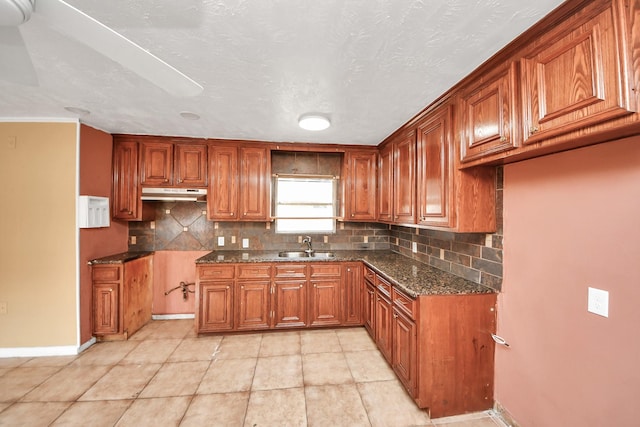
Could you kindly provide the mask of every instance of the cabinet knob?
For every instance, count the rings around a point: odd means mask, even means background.
[[[111,288],[110,287],[108,291],[111,292],[114,290]]]
[[[530,135],[532,135],[540,130],[539,129],[537,126],[533,126],[531,127],[530,127],[529,131]]]
[[[303,288],[303,284],[300,284],[299,287],[302,288]]]
[[[134,213],[132,211],[128,211],[127,213],[128,215],[132,215]]]
[[[169,181],[166,177],[164,180],[164,182],[168,182]]]
[[[232,212],[231,211],[230,216],[233,216],[235,214]]]
[[[397,314],[393,314],[394,319],[395,318],[398,318],[398,315]]]
[[[500,139],[501,142],[507,142],[508,140],[509,139],[505,136],[502,136]]]

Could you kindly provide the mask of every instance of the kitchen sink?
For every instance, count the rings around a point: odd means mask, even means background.
[[[282,251],[284,252],[279,252],[278,256],[284,258],[332,258],[336,255],[332,252],[317,252],[315,251],[310,254],[303,251]]]

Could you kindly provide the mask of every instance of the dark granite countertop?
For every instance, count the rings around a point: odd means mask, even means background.
[[[495,293],[493,289],[470,281],[391,251],[332,251],[336,256],[332,258],[280,258],[277,251],[214,251],[196,260],[196,264],[219,263],[266,262],[329,262],[362,261],[368,266],[388,279],[394,284],[411,296],[428,295],[490,293]]]
[[[100,264],[118,264],[127,262],[153,254],[153,251],[145,251],[143,252],[125,252],[108,256],[95,259],[88,262],[89,265]]]

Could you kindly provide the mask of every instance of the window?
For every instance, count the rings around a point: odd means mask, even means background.
[[[274,184],[276,232],[281,233],[322,232],[335,232],[336,208],[336,198],[337,179],[333,177],[322,176],[286,175],[276,175]]]

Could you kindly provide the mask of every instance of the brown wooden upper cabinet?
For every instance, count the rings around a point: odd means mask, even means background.
[[[208,198],[208,220],[231,220],[264,221],[270,220],[270,181],[269,148],[254,146],[223,145],[214,144],[209,147],[210,171]]]
[[[461,158],[463,162],[480,158],[486,155],[500,152],[515,148],[518,144],[518,119],[516,115],[518,111],[518,86],[516,82],[517,75],[516,64],[512,63],[502,67],[488,76],[478,79],[462,90],[459,96],[461,147]]]
[[[404,130],[396,135],[381,148],[378,172],[378,190],[379,203],[378,220],[382,222],[388,222],[400,224],[415,224],[416,200],[416,130],[412,128],[408,130]]]
[[[540,37],[527,48],[521,60],[521,76],[523,96],[523,113],[524,143],[529,144],[572,131],[592,127],[635,111],[635,103],[632,97],[633,90],[631,63],[628,56],[628,25],[624,2],[617,0],[598,2],[574,15],[571,19]]]
[[[372,150],[364,151],[353,150],[345,152],[345,190],[344,221],[376,221],[376,182],[377,152]]]
[[[115,140],[113,150],[113,164],[112,168],[113,178],[112,218],[122,220],[137,220],[141,219],[142,211],[142,203],[139,196],[138,175],[138,143],[134,141],[125,141]]]
[[[140,159],[141,171],[140,184],[146,186],[170,186],[193,187],[207,187],[207,146],[203,144],[184,144],[168,142],[145,141],[140,143]]]

